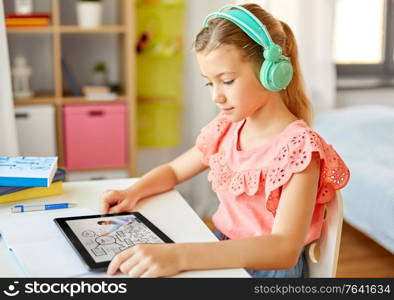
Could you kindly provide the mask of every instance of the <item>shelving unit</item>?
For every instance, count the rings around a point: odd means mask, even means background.
[[[118,21],[119,24],[102,26],[92,29],[81,28],[76,25],[62,23],[61,10],[64,5],[75,5],[76,1],[71,1],[57,0],[48,0],[50,5],[51,25],[47,27],[36,27],[7,28],[7,32],[9,36],[28,35],[34,38],[38,35],[49,35],[51,40],[51,45],[52,57],[42,59],[52,59],[53,89],[50,93],[38,94],[29,99],[14,99],[15,106],[26,105],[51,104],[55,106],[56,110],[56,134],[57,154],[59,158],[59,166],[64,167],[63,139],[64,135],[63,124],[63,104],[88,104],[127,103],[128,126],[127,130],[128,134],[128,166],[123,167],[128,171],[130,177],[136,175],[136,119],[135,52],[134,48],[135,40],[135,0],[110,0],[116,2]],[[62,42],[69,36],[77,35],[82,38],[94,35],[116,35],[118,42],[118,53],[115,53],[119,66],[119,97],[114,101],[91,101],[84,98],[71,96],[66,93],[63,84],[63,77],[61,59],[66,54],[62,48]],[[95,168],[87,171],[100,170],[99,168]]]

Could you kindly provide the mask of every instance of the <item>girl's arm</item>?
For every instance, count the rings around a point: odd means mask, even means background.
[[[301,252],[311,221],[315,204],[319,177],[320,161],[318,156],[314,154],[311,163],[302,173],[294,174],[289,183],[284,186],[274,222],[271,234],[257,237],[217,242],[197,243],[162,244],[140,244],[132,247],[116,255],[108,267],[108,274],[115,274],[118,269],[123,273],[133,277],[149,277],[170,276],[186,270],[234,268],[244,268],[260,270],[288,269],[294,267]]]
[[[195,146],[179,156],[171,162],[162,165],[150,171],[140,178],[141,179],[131,186],[124,190],[108,190],[103,194],[101,202],[101,209],[103,213],[117,213],[132,210],[137,202],[141,199],[157,194],[168,191],[174,188],[174,186],[188,179],[205,170],[207,167],[201,162],[202,158],[202,152]]]
[[[235,240],[229,240],[218,243],[198,243],[194,244],[190,243],[180,244],[179,252],[181,256],[180,268],[183,270],[202,269],[231,268],[244,268],[260,270],[287,269],[294,267],[302,250],[307,233],[311,222],[316,199],[320,169],[320,161],[317,154],[314,154],[310,164],[302,173],[294,174],[292,178],[283,188],[271,234],[257,237]]]

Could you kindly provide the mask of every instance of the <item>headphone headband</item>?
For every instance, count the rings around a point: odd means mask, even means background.
[[[223,18],[228,20],[232,22],[242,29],[245,33],[257,43],[264,47],[266,49],[275,44],[272,40],[270,35],[264,24],[255,16],[249,11],[242,6],[229,4],[220,8],[218,12],[211,13],[204,19],[203,24],[204,28],[208,24],[209,20],[213,18]],[[237,9],[230,9],[235,8]]]

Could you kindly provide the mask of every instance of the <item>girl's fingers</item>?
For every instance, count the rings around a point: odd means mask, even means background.
[[[118,213],[122,212],[127,211],[129,203],[128,204],[128,200],[124,200],[109,209],[109,213]]]
[[[152,267],[149,267],[145,272],[140,275],[140,278],[148,278],[157,277],[157,272],[156,268]]]
[[[117,254],[112,260],[108,267],[107,272],[108,275],[114,275],[117,271],[122,263],[132,256],[133,254],[133,247],[131,247],[124,251]]]
[[[101,209],[100,209],[103,214],[107,214],[109,210],[110,206],[111,205],[107,202],[102,201],[101,204]]]
[[[132,268],[128,270],[126,274],[130,277],[137,278],[139,277],[148,270],[149,267],[150,266],[142,261],[137,261],[137,262]]]
[[[108,213],[108,209],[109,210],[111,205],[117,202],[118,201],[114,199],[113,196],[114,191],[112,190],[107,190],[102,194],[100,202],[100,210],[104,213]]]
[[[132,255],[134,256],[130,257],[119,266],[119,270],[124,274],[128,275],[129,271],[135,267],[138,264],[139,260],[136,256],[137,255]]]

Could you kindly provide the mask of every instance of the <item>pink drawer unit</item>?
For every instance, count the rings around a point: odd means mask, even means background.
[[[102,105],[65,105],[63,110],[64,134],[65,164],[67,168],[76,170],[81,169],[116,167],[122,167],[127,165],[127,108],[125,104],[104,104]]]

